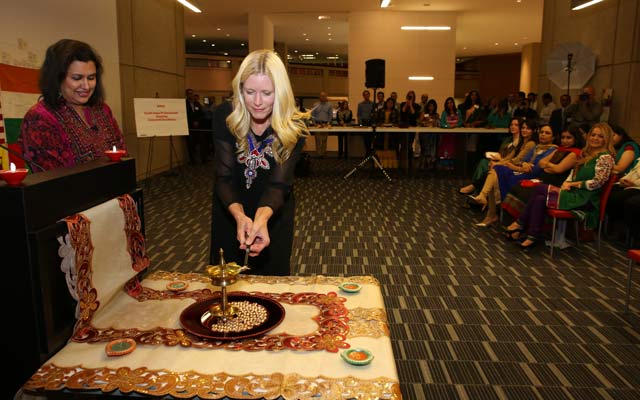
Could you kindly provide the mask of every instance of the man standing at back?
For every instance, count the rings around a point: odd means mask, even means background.
[[[567,117],[568,117],[567,110],[571,103],[571,98],[568,94],[563,94],[560,98],[560,108],[553,110],[549,119],[549,123],[555,135],[557,136],[561,135],[566,128],[568,124]]]
[[[374,106],[373,102],[370,99],[370,90],[364,90],[362,94],[364,100],[358,104],[357,114],[358,122],[361,126],[370,126],[372,121]],[[371,141],[372,139],[369,133],[364,133],[363,136],[364,139],[365,153],[370,150],[371,145]]]
[[[320,102],[316,104],[311,113],[312,121],[320,128],[327,126],[329,126],[333,117],[333,110],[328,101],[327,92],[321,91],[319,97]],[[328,134],[323,132],[321,133],[317,132],[315,133],[316,139],[316,153],[320,158],[324,158],[326,151]]]
[[[578,102],[571,105],[566,111],[571,118],[570,126],[579,126],[583,124],[589,124],[590,126],[600,121],[600,117],[602,113],[602,106],[600,102],[596,101],[595,96],[595,89],[591,86],[586,86],[581,94],[579,95]]]

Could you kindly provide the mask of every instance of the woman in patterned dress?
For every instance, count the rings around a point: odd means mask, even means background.
[[[213,200],[211,254],[211,264],[219,263],[219,249],[223,249],[225,261],[244,262],[245,251],[249,251],[252,257],[249,263],[252,274],[271,275],[290,275],[290,257],[293,238],[294,211],[293,182],[295,165],[300,156],[308,132],[304,121],[309,116],[296,110],[293,94],[284,64],[274,52],[269,50],[259,50],[251,53],[244,59],[232,83],[234,92],[232,104],[228,102],[217,109],[214,123],[215,157],[214,161],[216,177]]]
[[[29,163],[33,172],[37,172],[80,164],[103,157],[105,151],[113,148],[125,149],[124,138],[109,107],[104,101],[104,90],[102,84],[103,69],[100,57],[88,44],[75,40],[63,39],[50,46],[47,50],[44,62],[40,71],[39,85],[42,95],[40,99],[24,116],[18,141],[21,147],[24,157]]]

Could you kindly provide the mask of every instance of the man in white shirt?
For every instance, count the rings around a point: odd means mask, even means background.
[[[548,124],[551,116],[551,113],[557,108],[553,101],[552,95],[547,92],[542,95],[542,100],[543,106],[540,111],[539,117],[542,124]],[[559,136],[561,132],[555,132],[553,133]]]
[[[326,92],[322,91],[319,96],[319,101],[312,110],[311,115],[313,122],[319,127],[329,126],[333,117],[333,109],[329,103]],[[316,142],[316,154],[323,159],[326,152],[327,142],[327,133],[321,133],[315,132]]]

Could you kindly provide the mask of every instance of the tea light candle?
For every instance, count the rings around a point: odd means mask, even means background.
[[[10,165],[10,170],[0,170],[0,177],[7,182],[8,186],[18,186],[21,184],[28,172],[28,170],[24,168],[17,168],[13,162]]]
[[[118,150],[114,144],[112,150],[108,150],[104,152],[109,158],[111,161],[115,162],[120,161],[123,156],[125,155],[126,151],[124,150]]]

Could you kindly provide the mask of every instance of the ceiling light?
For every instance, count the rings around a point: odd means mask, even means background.
[[[194,38],[197,36],[194,34],[192,34],[191,37]]]
[[[203,39],[202,42],[205,43],[208,41],[205,39]]]
[[[390,0],[381,0],[380,6],[381,8],[385,8],[389,6],[390,2]]]
[[[429,81],[434,80],[434,77],[432,76],[409,76],[408,78],[409,80],[418,81]]]
[[[245,46],[245,43],[241,43],[241,46]]]
[[[226,37],[230,37],[230,34],[228,33],[227,32]]]
[[[330,41],[333,39],[331,38],[327,39]]]
[[[336,60],[340,58],[337,56],[327,56],[326,59],[329,59]]]
[[[328,36],[331,36],[332,34],[333,33],[328,33]]]
[[[326,20],[331,19],[331,16],[323,15],[319,15],[318,18],[318,20]]]
[[[223,55],[228,56],[228,52],[224,52]]]
[[[401,30],[423,30],[438,31],[451,30],[451,26],[401,26]]]
[[[518,42],[515,42],[514,45],[517,46],[518,46]]]
[[[306,33],[302,33],[303,37],[304,36],[308,35]]]
[[[495,42],[494,45],[497,46],[500,44],[497,42]]]
[[[215,44],[212,43],[211,46],[214,47],[215,47]]]
[[[305,38],[305,41],[309,41],[309,38]]]
[[[188,1],[186,0],[177,0],[178,2],[187,8],[196,13],[201,13],[202,11],[197,7]]]
[[[603,1],[604,0],[571,0],[571,9],[574,10],[580,10]]]
[[[294,53],[298,53],[298,50],[294,50]]]

